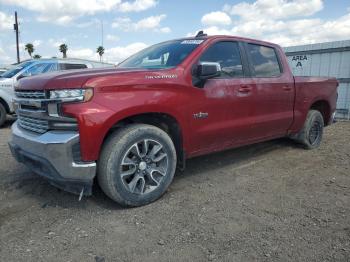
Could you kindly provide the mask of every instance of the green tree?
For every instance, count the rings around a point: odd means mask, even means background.
[[[41,57],[41,55],[37,54],[36,54],[32,57],[35,59],[40,59]]]
[[[32,43],[28,43],[25,45],[25,49],[28,53],[31,58],[32,58],[32,54],[35,50],[35,49]]]
[[[102,61],[102,57],[104,53],[105,50],[103,46],[99,46],[96,51],[99,55],[100,57],[100,63]]]
[[[61,44],[59,47],[59,51],[62,52],[63,56],[63,58],[67,58],[67,56],[68,46],[65,44]]]

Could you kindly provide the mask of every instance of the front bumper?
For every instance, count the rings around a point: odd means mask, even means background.
[[[96,174],[96,162],[83,162],[78,160],[76,149],[79,148],[79,134],[75,131],[49,131],[43,134],[39,134],[21,129],[16,122],[12,126],[12,138],[9,144],[12,153],[16,160],[23,163],[36,173],[48,179],[51,184],[61,189],[75,194],[79,194],[83,191],[83,195],[91,195],[93,180]]]

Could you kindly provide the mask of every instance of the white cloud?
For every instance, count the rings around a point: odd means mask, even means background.
[[[145,43],[140,42],[136,42],[125,46],[118,46],[111,48],[106,48],[103,57],[103,61],[116,64],[122,61],[130,56],[135,53],[147,47]],[[68,58],[78,58],[92,60],[99,61],[99,57],[95,49],[87,48],[69,48],[69,45],[67,54]],[[61,58],[62,54],[57,50],[56,56]]]
[[[13,29],[13,26],[14,20],[13,16],[11,16],[5,13],[0,11],[0,31],[3,30],[9,30]]]
[[[212,12],[204,15],[201,20],[202,24],[210,26],[221,25],[230,25],[231,23],[232,22],[230,17],[225,13],[220,11],[216,11],[218,12]]]
[[[135,23],[135,25],[134,25],[136,30],[152,29],[156,28],[160,26],[160,22],[167,17],[165,16],[167,15],[163,14],[161,15],[155,16],[151,16],[143,19]]]
[[[243,2],[232,6],[226,6],[222,9],[231,15],[234,21],[232,26],[226,25],[209,25],[203,30],[210,35],[223,34],[230,35],[234,35],[259,39],[274,42],[284,46],[343,40],[350,35],[350,10],[344,15],[335,19],[324,19],[309,17],[315,14],[323,8],[323,2],[320,0],[312,0],[308,1],[300,0],[257,0],[256,2],[250,3]],[[195,35],[193,32],[187,35]]]
[[[159,29],[159,32],[164,33],[170,33],[171,31],[172,30],[168,27],[163,27]]]
[[[90,20],[90,21],[78,23],[75,25],[79,28],[86,28],[94,26],[98,27],[97,26],[101,27],[101,26],[103,22],[104,21],[95,18],[93,19]]]
[[[225,11],[233,15],[237,15],[244,19],[249,20],[255,19],[270,18],[276,19],[277,18],[282,18],[308,16],[312,15],[319,11],[323,8],[323,4],[322,0],[307,0],[309,1],[301,0],[258,0],[251,4],[246,2],[242,2],[233,6],[227,5],[224,6],[224,11]]]
[[[62,44],[67,42],[67,39],[65,38],[56,39],[52,38],[49,38],[48,42],[51,47],[57,48]]]
[[[69,24],[74,20],[80,17],[90,15],[94,15],[98,13],[114,11],[127,12],[137,12],[146,10],[156,5],[158,1],[152,0],[136,0],[132,2],[122,2],[122,0],[73,0],[75,1],[67,0],[0,0],[0,4],[11,5],[21,7],[25,9],[39,13],[37,20],[43,22],[52,22],[61,25],[65,25]]]
[[[33,43],[34,47],[37,47],[41,45],[42,44],[42,40],[34,40]]]
[[[124,31],[130,31],[132,29],[132,25],[133,23],[131,19],[127,17],[121,17],[121,18],[114,19],[116,20],[111,24],[112,28],[116,28],[120,29]]]
[[[4,49],[0,47],[0,51],[1,63],[7,64],[12,63],[13,63],[13,61],[7,54],[4,50]]]
[[[139,51],[149,46],[144,43],[140,42],[135,42],[137,43],[133,43],[126,46],[119,46],[111,48],[105,50],[105,54],[104,56],[106,61],[116,63],[120,62]]]
[[[155,16],[151,16],[140,20],[136,22],[133,22],[130,18],[126,17],[117,19],[112,23],[112,27],[120,29],[126,32],[135,31],[144,31],[151,30],[159,32],[167,33],[171,31],[170,28],[166,27],[161,27],[161,21],[165,19],[166,15],[164,14],[160,14],[162,15]]]
[[[157,5],[157,1],[155,0],[136,0],[132,2],[125,2],[120,4],[119,10],[122,12],[138,12],[146,10]]]
[[[98,54],[93,50],[89,48],[75,49],[70,49],[68,48],[67,56],[71,58],[77,58],[86,59],[97,60],[98,58]]]
[[[99,12],[107,12],[112,10],[116,8],[121,2],[121,0],[73,0],[75,1],[67,0],[38,0],[34,1],[30,0],[0,0],[0,3],[18,6],[28,10],[34,11],[39,13],[38,20],[48,22],[54,22],[58,24],[66,24],[78,17],[86,15],[93,15]]]
[[[114,35],[108,34],[107,33],[106,39],[109,41],[115,41],[113,42],[119,41],[119,37]]]

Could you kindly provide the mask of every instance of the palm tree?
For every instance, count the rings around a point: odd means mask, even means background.
[[[61,44],[59,47],[59,51],[63,53],[63,58],[67,58],[67,56],[68,46],[65,44]]]
[[[102,57],[104,53],[105,50],[103,46],[99,46],[96,51],[99,55],[100,57],[100,63],[102,61]]]
[[[32,58],[32,54],[35,50],[35,49],[32,43],[28,43],[25,45],[25,49],[28,53],[31,58]]]
[[[36,54],[32,57],[35,59],[40,59],[41,57],[41,55],[37,54]]]

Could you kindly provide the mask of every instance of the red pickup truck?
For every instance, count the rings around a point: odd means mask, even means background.
[[[22,79],[17,87],[15,103],[18,119],[12,126],[12,137],[9,144],[14,157],[61,189],[82,195],[90,195],[95,176],[103,190],[109,197],[124,206],[140,206],[156,200],[166,191],[173,179],[176,168],[184,169],[186,159],[205,154],[281,137],[291,137],[308,149],[320,146],[324,126],[332,124],[336,106],[338,82],[334,78],[293,77],[283,51],[277,44],[231,36],[208,36],[200,32],[196,37],[178,39],[157,44],[139,52],[112,69],[75,70],[58,73],[50,73]]]

